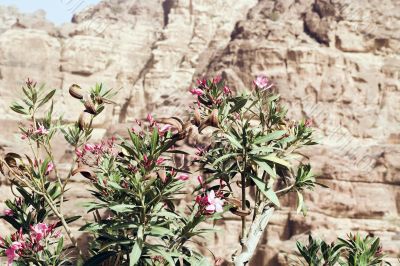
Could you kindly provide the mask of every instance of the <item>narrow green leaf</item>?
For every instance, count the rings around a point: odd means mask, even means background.
[[[292,168],[291,167],[290,163],[280,158],[279,158],[274,154],[270,154],[270,155],[263,157],[262,158],[268,161],[274,162],[278,164],[282,165],[288,168]]]
[[[234,137],[230,135],[226,134],[223,135],[229,140],[231,144],[237,148],[242,149],[243,149],[242,146],[238,140]]]
[[[218,163],[227,159],[231,157],[239,155],[238,153],[229,153],[231,154],[226,154],[218,158],[214,161],[212,165],[214,166]]]
[[[267,188],[267,184],[263,182],[264,181],[255,176],[252,175],[250,176],[262,193],[274,204],[279,207],[280,207],[280,203],[278,198],[276,194],[271,187],[270,189]]]
[[[58,242],[56,250],[56,254],[61,254],[63,247],[63,237],[61,237]]]
[[[154,127],[151,139],[151,150],[153,154],[157,146],[159,140],[159,136],[157,127]]]
[[[265,161],[261,160],[257,157],[254,158],[256,163],[261,167],[261,169],[268,173],[271,177],[275,178],[277,177],[275,172]]]
[[[286,132],[286,130],[277,130],[279,131],[275,131],[263,136],[260,136],[255,139],[253,143],[256,144],[266,143],[266,142],[277,139],[283,136]]]
[[[229,111],[229,113],[233,113],[236,112],[246,105],[248,99],[241,97],[239,97],[235,99],[234,98],[235,102],[233,106]]]
[[[139,206],[128,204],[117,204],[119,205],[115,205],[108,207],[112,210],[118,212],[123,212],[130,211],[135,208]]]
[[[137,239],[129,255],[129,266],[133,266],[138,262],[140,258],[142,253],[143,243],[143,233],[144,235],[143,229],[143,225],[139,226],[137,233]]]
[[[50,91],[40,102],[38,106],[39,107],[43,105],[49,101],[54,95],[56,91],[55,89],[51,91]]]
[[[29,114],[25,111],[24,110],[22,106],[13,105],[9,107],[11,108],[10,109],[17,113],[25,115]]]
[[[152,226],[150,231],[150,235],[157,236],[161,236],[174,235],[172,231],[169,229],[164,227],[158,226]]]

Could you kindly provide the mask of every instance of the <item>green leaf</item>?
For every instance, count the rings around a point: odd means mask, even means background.
[[[138,207],[138,206],[130,204],[117,204],[119,205],[115,205],[108,207],[112,210],[118,212],[122,212],[131,211],[133,209]]]
[[[248,153],[250,154],[257,155],[259,153],[267,154],[273,152],[274,150],[274,148],[266,146],[256,147],[258,146],[253,146],[252,150]]]
[[[38,106],[39,107],[43,105],[49,101],[54,95],[56,91],[55,89],[51,91],[41,100],[41,101]]]
[[[26,115],[28,114],[25,110],[24,112],[24,108],[21,106],[17,105],[13,105],[9,107],[11,108],[9,109],[11,109],[15,112],[21,114]]]
[[[275,154],[271,154],[269,155],[261,158],[266,160],[269,161],[274,162],[278,164],[282,165],[288,168],[292,168],[291,167],[290,163],[280,158],[278,158]]]
[[[129,255],[129,264],[130,266],[134,266],[139,260],[142,252],[142,241],[138,239],[134,245],[130,254]]]
[[[62,237],[61,237],[58,242],[56,250],[56,254],[61,254],[63,247],[63,242],[64,242]]]
[[[248,99],[241,97],[239,97],[234,99],[234,106],[228,111],[231,113],[237,112],[239,110],[246,105]]]
[[[253,143],[256,144],[266,143],[267,142],[273,140],[278,139],[283,136],[286,132],[286,130],[277,130],[279,131],[275,131],[263,136],[260,136],[255,139]]]
[[[276,194],[271,187],[270,189],[267,188],[267,184],[263,182],[264,181],[255,176],[252,175],[250,176],[262,193],[274,204],[279,207],[280,207],[280,203],[278,198]]]
[[[234,156],[238,156],[240,154],[238,153],[229,153],[231,154],[226,154],[218,158],[214,161],[212,165],[214,166],[218,163],[225,160],[226,159],[227,159]]]
[[[171,230],[167,228],[159,226],[151,226],[150,235],[157,236],[163,236],[170,235],[174,235],[172,231],[171,233]]]
[[[276,178],[277,176],[274,170],[264,161],[257,157],[254,157],[255,162],[261,167],[261,169],[268,173],[271,177]]]
[[[129,255],[129,266],[133,266],[138,262],[140,258],[142,253],[143,243],[143,226],[139,226],[137,233],[137,240],[134,245]]]
[[[159,140],[159,136],[157,127],[154,127],[151,139],[151,150],[153,154],[157,146]]]
[[[239,149],[243,149],[243,148],[239,141],[234,137],[230,135],[226,134],[223,135],[229,140],[232,145]]]

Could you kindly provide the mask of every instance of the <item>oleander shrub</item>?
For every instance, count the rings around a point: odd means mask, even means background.
[[[127,137],[116,136],[96,142],[92,142],[93,123],[109,104],[113,104],[114,91],[106,89],[101,83],[87,90],[73,83],[69,89],[70,95],[81,103],[82,111],[76,122],[68,123],[53,114],[53,98],[56,92],[29,80],[22,89],[23,98],[12,104],[11,109],[21,116],[21,139],[29,149],[24,154],[8,153],[1,159],[1,173],[10,180],[15,198],[6,201],[6,208],[1,218],[16,230],[10,236],[1,235],[0,255],[7,257],[7,265],[208,265],[213,261],[217,266],[222,262],[210,253],[202,255],[196,241],[211,232],[214,222],[231,214],[241,217],[242,227],[238,235],[240,250],[232,251],[232,262],[236,265],[246,265],[252,257],[265,228],[275,209],[281,207],[280,198],[289,193],[297,196],[297,212],[307,213],[303,198],[304,191],[311,190],[318,184],[306,157],[298,151],[303,147],[315,144],[310,120],[295,121],[287,119],[286,110],[279,102],[280,96],[274,92],[274,85],[264,76],[257,77],[249,90],[236,95],[218,75],[211,80],[200,79],[190,91],[194,96],[194,103],[188,107],[189,118],[147,116],[126,129]],[[66,193],[70,186],[71,179],[85,179],[91,186],[92,199],[84,205],[93,218],[79,230],[88,234],[88,250],[83,250],[70,228],[82,216],[70,216],[65,209]],[[197,146],[196,154],[188,154],[183,148],[185,139],[191,138],[192,134],[206,134],[205,141]],[[73,151],[69,171],[61,170],[54,154],[59,149]],[[182,156],[193,159],[191,168],[185,168],[179,161]],[[54,146],[55,135],[62,135],[65,140],[64,146]],[[194,189],[188,183],[193,179],[197,185]],[[299,244],[305,255],[309,250]],[[191,199],[181,202],[184,196]]]
[[[324,241],[325,240],[315,239],[309,234],[308,244],[305,245],[298,241],[297,244],[297,248],[301,256],[306,263],[311,266],[317,266],[321,265],[332,266],[336,265],[347,266],[361,266],[384,265],[392,265],[384,260],[384,254],[378,237],[367,236],[363,237],[359,234],[354,234],[350,233],[346,239],[340,238],[335,242],[329,244]]]

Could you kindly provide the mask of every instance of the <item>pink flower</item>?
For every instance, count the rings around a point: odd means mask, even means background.
[[[207,86],[207,82],[206,79],[202,78],[204,79],[197,79],[197,84],[205,87]]]
[[[11,246],[7,249],[6,249],[5,253],[7,257],[7,265],[10,266],[13,264],[13,261],[18,259],[19,257],[19,255],[15,252],[17,251],[23,248],[23,247],[22,243],[15,241],[16,242],[12,242]]]
[[[313,123],[313,120],[311,119],[307,119],[305,122],[305,126],[307,127],[311,127]]]
[[[214,266],[221,266],[224,261],[222,258],[216,258],[214,261]]]
[[[149,168],[151,166],[153,162],[154,161],[150,160],[149,159],[145,153],[143,156],[143,164],[145,168]]]
[[[211,190],[208,194],[208,198],[207,196],[208,202],[208,206],[205,207],[206,211],[210,213],[219,212],[223,212],[223,207],[224,201],[219,198],[215,197],[215,193],[214,190]]]
[[[164,136],[165,133],[170,130],[172,126],[170,125],[166,125],[162,126],[161,128],[159,128],[158,132],[159,130],[159,135],[162,136]]]
[[[53,235],[54,238],[60,238],[62,236],[61,231],[56,231]]]
[[[33,132],[36,134],[43,135],[47,135],[48,133],[48,131],[43,125],[39,124],[39,128]]]
[[[198,176],[197,178],[198,182],[202,185],[204,181],[202,176]]]
[[[81,158],[83,156],[83,152],[78,149],[75,149],[75,153],[78,158]]]
[[[44,174],[48,175],[54,168],[54,164],[51,162],[49,162],[46,169],[46,173]]]
[[[219,75],[215,76],[213,79],[213,83],[217,84],[218,83],[222,80],[222,77]]]
[[[147,119],[150,124],[154,124],[155,120],[154,122],[154,119],[151,114],[148,114],[147,117]]]
[[[190,94],[191,93],[194,95],[200,96],[203,95],[203,90],[202,90],[198,88],[194,88],[190,90]]]
[[[23,198],[19,197],[17,197],[15,201],[16,205],[18,206],[22,206],[23,200]]]
[[[161,157],[157,159],[156,163],[157,165],[161,165],[165,160],[165,159]]]
[[[84,150],[90,152],[94,151],[96,147],[95,145],[91,144],[85,144],[84,146]]]
[[[177,179],[183,181],[185,181],[189,179],[189,175],[187,174],[182,174],[178,176]]]
[[[48,227],[47,224],[43,223],[39,223],[31,227],[31,230],[37,242],[38,242],[44,238],[46,237],[48,232],[51,231],[51,228]]]
[[[231,89],[227,86],[224,86],[223,90],[224,94],[231,94],[232,93]]]
[[[7,210],[3,210],[5,211],[3,212],[5,216],[13,216],[14,214],[14,212],[10,209],[5,209]]]
[[[267,77],[263,75],[259,75],[261,76],[257,76],[257,77],[253,82],[257,88],[261,89],[261,91],[264,91],[270,89],[273,85]]]

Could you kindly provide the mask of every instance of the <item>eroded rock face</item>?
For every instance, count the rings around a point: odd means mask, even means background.
[[[384,247],[395,257],[399,255],[400,207],[399,171],[400,115],[400,75],[400,2],[393,0],[380,1],[320,0],[286,0],[268,1],[244,0],[228,3],[222,0],[164,0],[136,1],[108,0],[75,15],[72,22],[56,27],[44,19],[44,14],[40,12],[30,15],[19,14],[16,9],[0,7],[0,111],[7,129],[1,130],[2,146],[5,151],[15,150],[17,121],[8,108],[22,82],[28,77],[58,89],[57,105],[66,120],[73,121],[79,116],[80,104],[69,97],[67,89],[72,82],[85,87],[93,86],[97,81],[119,90],[117,105],[111,108],[97,122],[95,133],[97,140],[116,131],[116,124],[127,125],[135,118],[143,118],[149,112],[161,115],[183,115],[191,98],[187,91],[193,80],[200,76],[221,73],[238,92],[249,87],[255,75],[264,73],[272,78],[293,118],[312,118],[322,138],[321,145],[306,151],[322,180],[330,189],[318,188],[307,196],[309,215],[305,218],[292,212],[293,208],[285,207],[274,216],[252,265],[290,265],[296,241],[309,232],[332,239],[352,231],[371,233],[382,238]],[[206,243],[220,256],[229,259],[230,252],[238,247],[234,232],[238,231],[240,221],[221,222],[226,234],[214,236],[213,245]],[[81,202],[90,195],[81,186],[82,179],[74,178],[70,196]],[[65,163],[70,156],[69,151],[58,155]],[[287,197],[288,206],[295,206],[295,197]],[[8,190],[2,181],[1,190]],[[2,201],[7,194],[1,193]],[[74,205],[68,206],[75,212]]]

